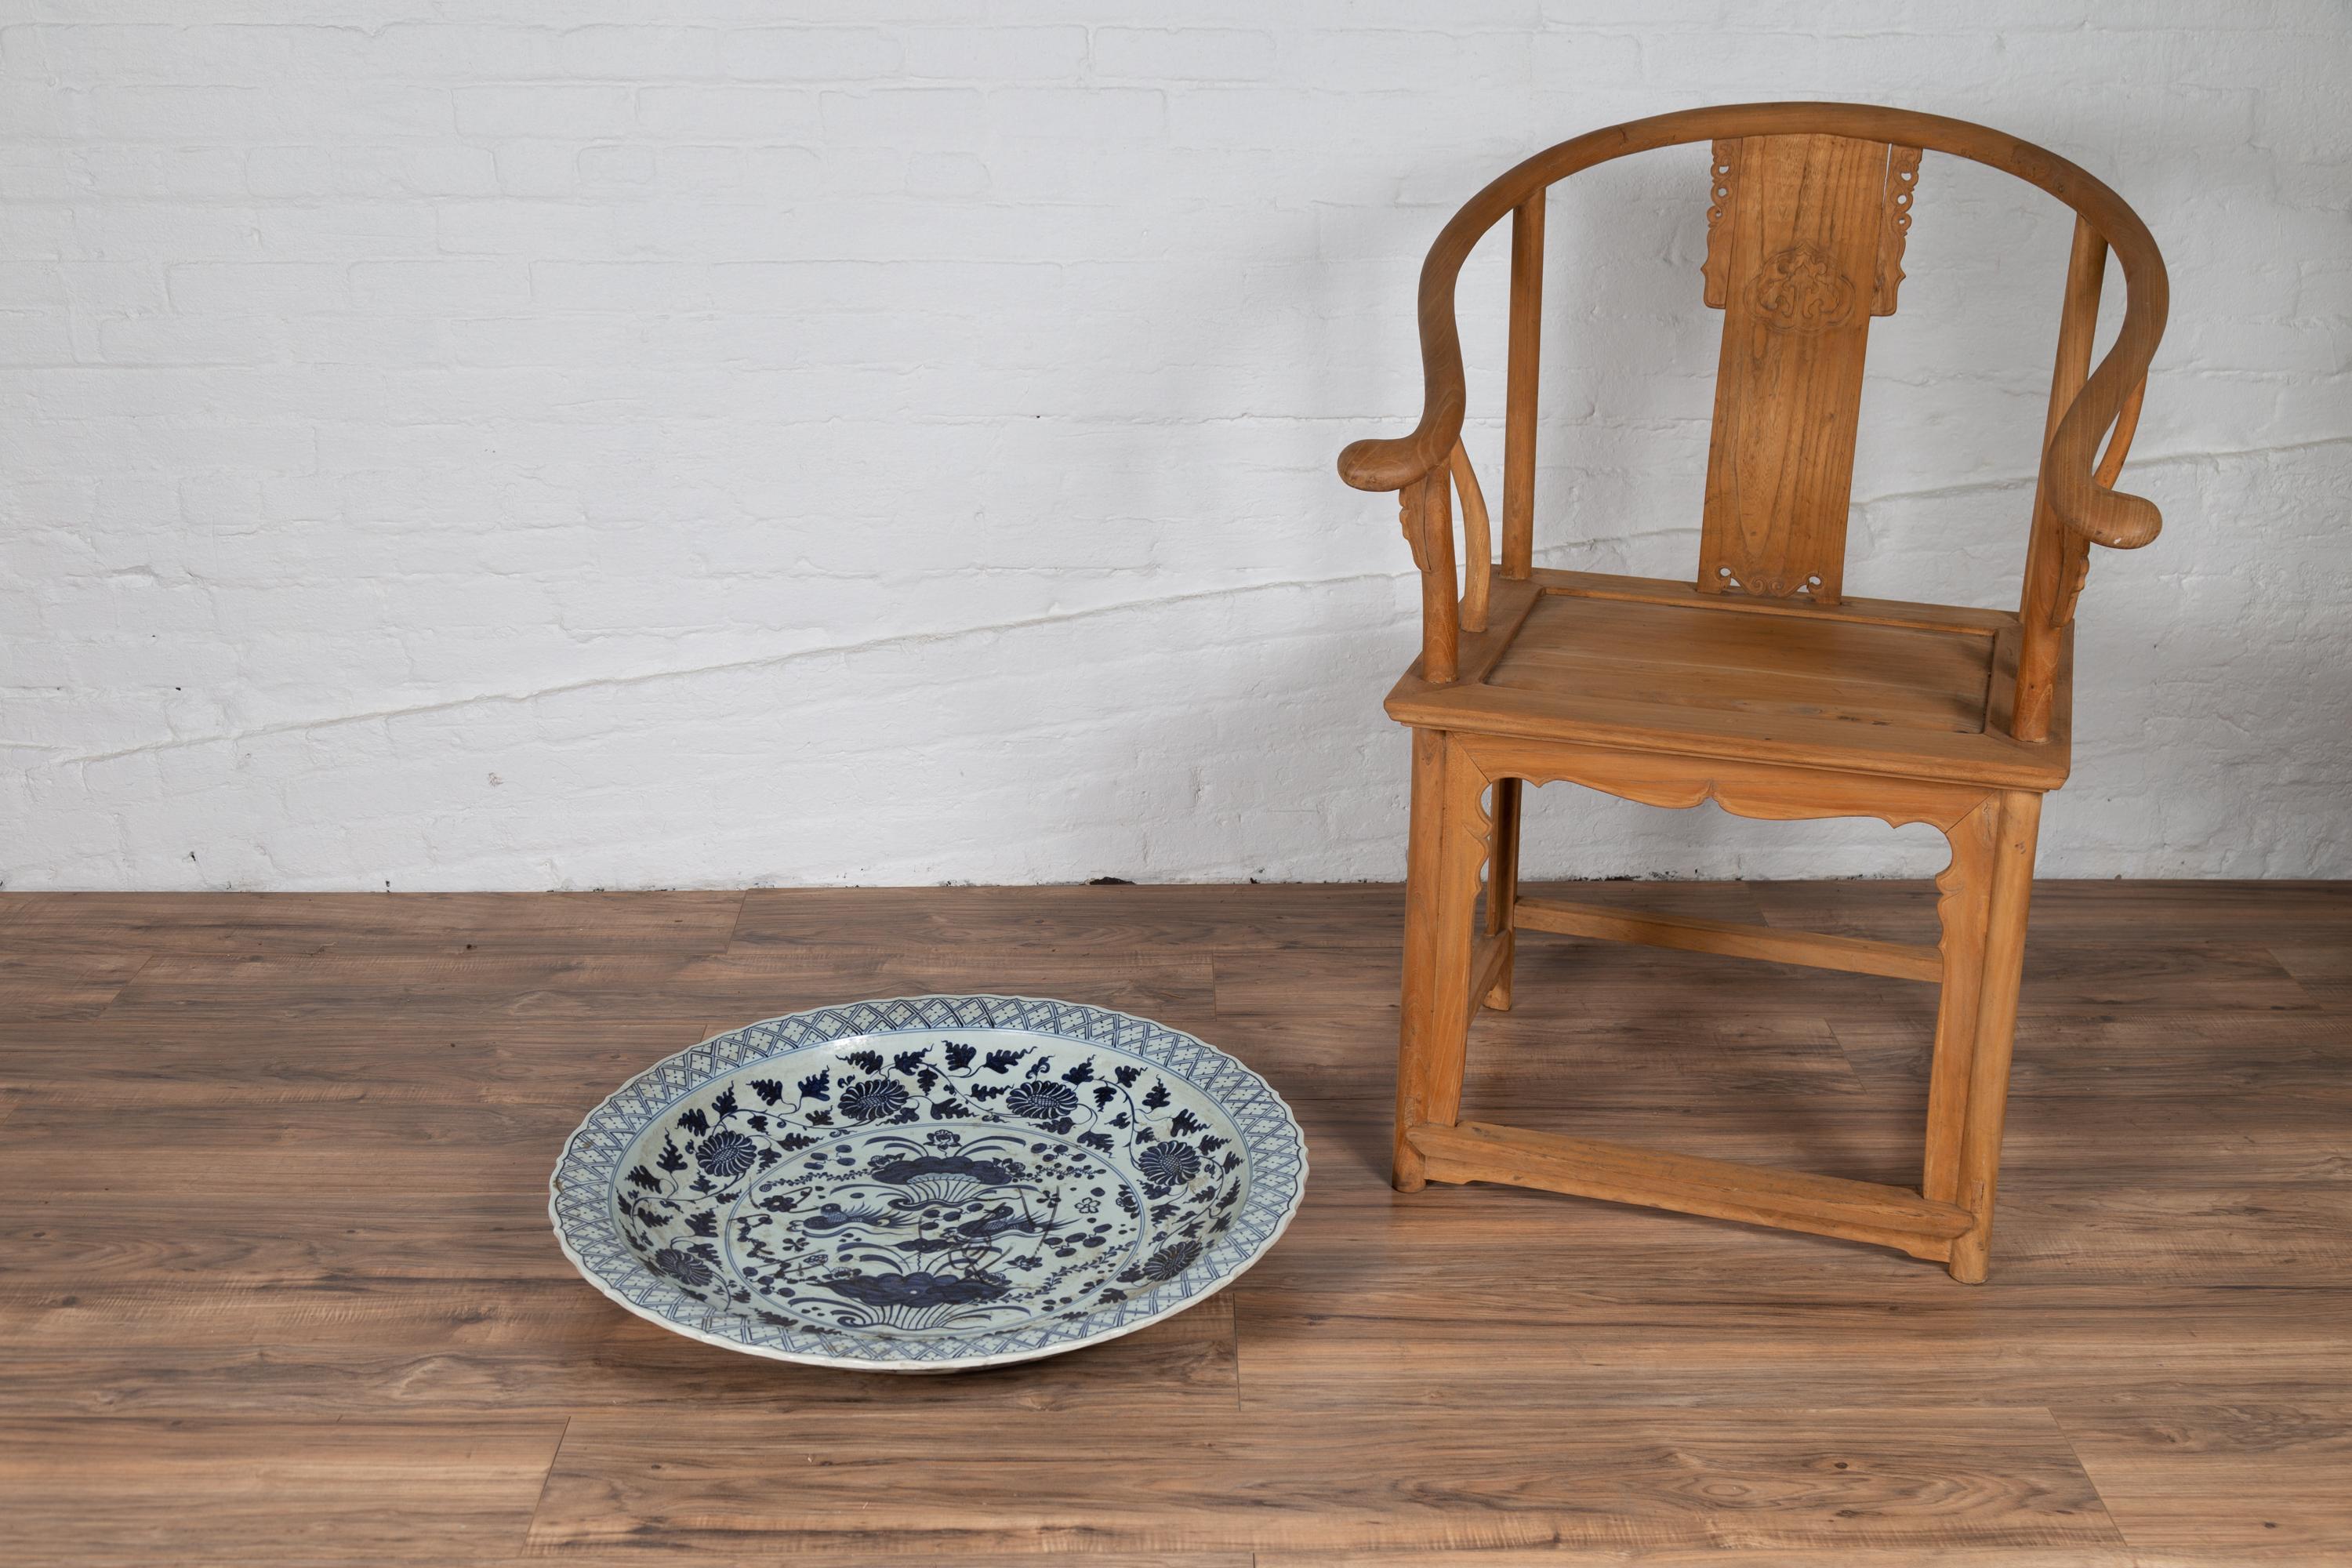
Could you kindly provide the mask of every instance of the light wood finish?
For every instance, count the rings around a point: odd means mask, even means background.
[[[1945,1112],[1958,1123],[1958,1202],[1977,1217],[1974,1226],[1952,1244],[1951,1270],[1956,1279],[1981,1283],[1987,1277],[1991,1226],[2021,976],[2032,875],[2042,796],[2029,792],[2007,792],[1979,811],[1998,810],[1991,849],[1992,871],[1988,910],[1982,923],[1984,953],[1975,1002],[1975,1028],[1968,1068],[1966,1105]]]
[[[1538,189],[1513,210],[1507,384],[1502,575],[1524,581],[1531,571],[1543,269],[1547,189]]]
[[[1717,142],[1717,204],[1710,208],[1706,302],[1724,310],[1697,584],[1701,592],[1834,604],[1841,595],[1849,492],[1868,331],[1891,216],[1887,143],[1832,135],[1778,134]]]
[[[1486,1005],[1497,1011],[1508,1011],[1511,1005],[1511,974],[1516,948],[1518,853],[1522,803],[1521,780],[1508,777],[1495,784],[1490,795],[1494,847],[1488,861],[1488,879],[1484,900],[1484,931],[1498,941],[1503,951],[1495,982],[1482,993]]]
[[[1432,471],[1402,493],[1404,527],[1413,542],[1416,563],[1422,571],[1424,635],[1422,668],[1430,673],[1430,679],[1442,683],[1454,679],[1459,672],[1461,617],[1456,590],[1449,471],[1443,468]]]
[[[1926,945],[1780,931],[1758,925],[1682,917],[1629,913],[1603,907],[1549,899],[1522,898],[1515,905],[1514,921],[1517,928],[1893,977],[1939,983],[1944,973],[1938,949]]]
[[[1549,594],[1541,598],[1483,684],[1492,689],[1537,692],[1566,690],[1597,701],[1767,716],[1784,727],[1793,720],[1827,737],[1855,725],[1977,735],[1985,732],[1993,648],[1991,637],[1842,622],[1720,615],[1696,605],[1678,607]]]
[[[1409,1041],[1397,1083],[1395,1170],[1399,1190],[1416,1191],[1423,1183],[1422,1163],[1407,1131],[1426,1121],[1451,1122],[1458,1113],[1470,1017],[1481,996],[1475,987],[1473,917],[1491,825],[1481,800],[1487,780],[1443,736],[1416,734],[1411,802],[1417,839],[1427,847],[1409,863],[1404,1013]]]
[[[1872,313],[1880,316],[1894,315],[1897,307],[1900,284],[1906,275],[1902,263],[1906,246],[1921,159],[1921,149],[1897,145],[1889,147],[1881,209],[1882,226],[1875,255]]]
[[[2344,1458],[2352,1449],[2352,884],[2097,883],[2039,885],[2008,1125],[2000,1289],[1964,1292],[1890,1251],[1492,1184],[1388,1190],[1391,1065],[1364,1044],[1391,1025],[1405,900],[1396,886],[863,889],[604,896],[5,896],[0,955],[15,964],[0,1042],[0,1510],[11,1563],[430,1564],[1097,1561],[1127,1568],[1819,1563],[2242,1567],[2341,1561],[2352,1544]],[[1297,1108],[1315,1166],[1303,1213],[1237,1286],[1165,1322],[1082,1353],[974,1374],[903,1380],[756,1362],[662,1332],[582,1284],[546,1233],[544,1177],[562,1138],[594,1099],[646,1063],[743,1020],[856,997],[981,988],[1049,994],[1155,1016],[1241,1054]],[[1519,950],[1514,1010],[1482,1016],[1462,1121],[1517,1121],[1890,1187],[1909,1176],[1937,1016],[1919,987],[1868,975],[1729,965],[1664,948],[1557,940]],[[1972,882],[1531,886],[1528,899],[1771,928],[1933,940],[1938,898],[1990,895],[1994,835]]]
[[[1619,157],[1690,142],[1789,135],[1832,135],[1911,147],[1967,158],[2013,174],[2063,202],[2098,231],[2124,268],[2128,297],[2116,342],[2070,407],[2043,457],[2059,514],[2094,542],[2127,549],[2151,542],[2161,524],[2153,503],[2096,484],[2095,454],[2133,386],[2144,380],[2163,329],[2169,299],[2161,257],[2145,225],[2123,200],[2089,173],[2050,151],[1980,125],[1948,118],[1859,104],[1781,101],[1675,111],[1596,131],[1538,153],[1499,176],[1471,199],[1442,230],[1422,268],[1416,305],[1423,368],[1423,405],[1419,423],[1406,437],[1358,441],[1340,455],[1340,476],[1356,488],[1376,491],[1399,490],[1442,465],[1458,437],[1467,400],[1453,298],[1462,263],[1492,226],[1563,178]]]
[[[2039,485],[2019,616],[2021,640],[2013,731],[2021,740],[2034,742],[2046,738],[2057,689],[2059,649],[2089,570],[2088,539],[2066,526],[2054,503],[2054,476],[2045,471]],[[2108,245],[2087,219],[2077,219],[2069,263],[2044,437],[2045,444],[2053,440],[2087,381]],[[2120,471],[2137,428],[2146,387],[2145,372],[2126,395],[2094,481],[2110,487]]]
[[[1472,957],[1471,1005],[1473,1011],[1485,1005],[1496,985],[1500,984],[1512,952],[1511,938],[1508,932],[1481,933],[1474,942]]]
[[[1968,1210],[1896,1186],[1818,1176],[1477,1122],[1423,1124],[1410,1131],[1433,1179],[1454,1182],[1490,1181],[1896,1247],[1924,1258],[1943,1259],[1953,1238],[1971,1229],[1975,1220]]]
[[[1484,497],[1465,450],[1457,443],[1450,459],[1449,473],[1460,494],[1464,517],[1464,583],[1461,613],[1462,630],[1474,633],[1487,630],[1493,571],[1493,543],[1489,518]]]
[[[1995,839],[2001,820],[1999,804],[1989,799],[1947,831],[1951,858],[1937,879],[1936,918],[1941,980],[1932,1049],[1921,1192],[1932,1201],[1959,1201],[1959,1152],[1973,1081],[1972,1069],[1984,979]]]
[[[1424,372],[1423,412],[1411,435],[1350,444],[1338,466],[1350,486],[1400,492],[1423,591],[1423,655],[1389,694],[1388,713],[1413,731],[1415,785],[1393,1151],[1397,1187],[1413,1193],[1430,1179],[1507,1181],[1691,1211],[1709,1181],[1721,1188],[1698,1212],[1818,1230],[1820,1215],[1780,1215],[1741,1196],[1748,1177],[1716,1161],[1665,1170],[1553,1139],[1541,1155],[1454,1136],[1475,1015],[1513,1009],[1517,931],[1546,931],[1939,983],[1919,1184],[1903,1202],[1970,1222],[1904,1249],[1942,1260],[1965,1282],[1987,1279],[2040,796],[2068,777],[2074,616],[2093,542],[2130,549],[2153,540],[2161,521],[2150,502],[2116,492],[2168,304],[2163,263],[2144,223],[2105,184],[2046,150],[1958,120],[1858,105],[1774,102],[1669,113],[1591,133],[1531,156],[1474,196],[1437,236],[1423,268],[1417,305]],[[1849,597],[1843,580],[1848,504],[1870,321],[1897,309],[1925,151],[1975,160],[2035,184],[2076,212],[2019,612]],[[1534,568],[1531,557],[1544,203],[1550,184],[1620,155],[1702,142],[1710,149],[1699,297],[1723,316],[1697,571],[1687,584]],[[1769,820],[1856,816],[1934,825],[1949,841],[1934,945],[1521,899],[1516,882],[1524,784],[1563,780],[1671,808],[1707,804]],[[1507,214],[1513,223],[1502,568],[1490,582],[1488,521],[1458,437],[1466,400],[1453,298],[1464,258]],[[2114,346],[2093,366],[2099,298],[2109,256],[2119,261],[2127,295]],[[1468,572],[1456,590],[1449,491],[1463,489]],[[1489,892],[1474,944],[1474,890],[1483,877]]]
[[[1390,717],[1411,727],[1653,750],[1664,731],[1684,755],[1763,759],[1813,768],[2046,790],[2063,784],[2070,766],[2071,707],[2062,678],[2047,742],[2018,742],[2001,721],[2013,677],[2015,625],[1980,625],[2000,612],[1957,611],[1938,621],[1940,606],[1874,600],[1809,610],[1729,595],[1704,598],[1687,583],[1654,592],[1650,579],[1602,579],[1538,568],[1528,584],[1496,583],[1488,631],[1462,638],[1456,679],[1434,683],[1418,665],[1402,675],[1386,700]],[[2071,672],[2071,642],[2060,643],[2061,677]],[[1688,640],[1661,635],[1676,625],[1696,628]],[[1742,658],[1770,660],[1765,671],[1743,669]],[[1700,611],[1685,621],[1664,616],[1666,610]],[[1903,663],[1873,666],[1872,658],[1892,655]]]

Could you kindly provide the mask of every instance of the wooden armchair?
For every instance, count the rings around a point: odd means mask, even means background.
[[[2114,491],[2167,311],[2167,274],[2148,229],[2113,191],[2063,157],[1964,121],[1866,105],[1751,104],[1665,114],[1590,133],[1532,156],[1476,194],[1441,231],[1421,272],[1418,308],[1426,401],[1411,435],[1349,445],[1338,466],[1349,486],[1401,495],[1402,527],[1423,581],[1423,649],[1385,705],[1412,733],[1412,808],[1394,1183],[1502,1182],[1884,1244],[1981,1282],[1988,1255],[2041,796],[2067,777],[2073,614],[2093,543],[2134,549],[2156,538],[2161,519],[2147,500]],[[1604,938],[1939,983],[1924,1166],[1918,1190],[1784,1172],[1458,1120],[1467,1031],[1478,1007],[1508,1008],[1516,936],[1526,930]],[[1846,597],[1842,575],[1853,457],[1869,319],[1895,311],[1922,150],[1972,159],[2036,184],[2077,213],[2019,612]],[[1686,583],[1534,568],[1531,562],[1545,199],[1552,183],[1624,154],[1706,140],[1714,145],[1703,300],[1725,313],[1696,579]],[[1949,840],[1936,946],[1814,935],[1518,896],[1520,784],[1558,779],[1665,807],[1704,803],[1759,819],[1864,816],[1935,825]],[[1480,237],[1507,215],[1513,223],[1499,567],[1485,502],[1459,439],[1465,394],[1453,303],[1459,267]],[[2116,341],[2094,372],[2089,359],[2109,249],[2128,290]],[[1459,489],[1465,544],[1458,589],[1452,497]]]

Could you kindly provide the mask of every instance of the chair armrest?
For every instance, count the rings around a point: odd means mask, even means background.
[[[2112,489],[2136,430],[2148,370],[2164,327],[2168,306],[2168,279],[2154,241],[2126,207],[2119,215],[2129,223],[2107,239],[2123,266],[2126,290],[2126,309],[2114,345],[2072,401],[2043,452],[2042,466],[2050,505],[2069,530],[2087,541],[2120,550],[2140,548],[2158,536],[2162,521],[2159,510],[2148,500]],[[2114,431],[2104,454],[2094,455],[2111,426]]]
[[[1339,474],[1349,486],[1371,492],[1402,490],[1446,466],[1459,439],[1466,405],[1465,374],[1454,310],[1454,290],[1462,264],[1479,237],[1507,209],[1496,195],[1504,181],[1497,181],[1465,205],[1441,231],[1423,262],[1417,287],[1417,315],[1423,382],[1423,406],[1415,428],[1402,437],[1360,439],[1345,447],[1338,458]]]
[[[2094,402],[2096,376],[2069,407],[2045,456],[2051,506],[2070,529],[2086,540],[2113,548],[2136,550],[2157,539],[2163,522],[2158,508],[2146,498],[2112,489],[2136,428],[2145,385],[2145,368],[2128,394],[2103,407]],[[2098,437],[2112,422],[2115,433],[2095,468],[2090,457]]]
[[[1425,367],[1425,403],[1420,421],[1412,433],[1401,437],[1360,439],[1342,449],[1338,461],[1339,474],[1349,486],[1371,492],[1402,490],[1447,463],[1460,436],[1465,404],[1457,347],[1452,363],[1452,384],[1444,384],[1436,366]],[[1424,355],[1430,348],[1424,337]]]

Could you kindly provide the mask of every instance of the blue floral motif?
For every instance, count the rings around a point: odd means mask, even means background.
[[[1151,1143],[1136,1155],[1137,1167],[1151,1183],[1173,1186],[1191,1181],[1201,1170],[1201,1160],[1192,1145],[1181,1140],[1172,1139]]]
[[[692,1254],[673,1248],[664,1248],[655,1252],[648,1260],[654,1268],[690,1287],[700,1288],[709,1286],[717,1277],[709,1266]]]
[[[750,1136],[731,1131],[722,1130],[713,1133],[696,1145],[694,1153],[698,1164],[706,1174],[730,1179],[741,1174],[757,1161],[758,1146]]]
[[[857,1122],[869,1122],[893,1117],[905,1109],[909,1100],[908,1091],[903,1085],[889,1079],[873,1078],[856,1082],[843,1089],[839,1097],[839,1107],[844,1113]]]
[[[1202,1254],[1202,1248],[1197,1241],[1184,1240],[1160,1248],[1140,1266],[1143,1276],[1156,1281],[1167,1281],[1174,1279],[1198,1260]]]
[[[1127,1331],[1218,1288],[1271,1243],[1296,1208],[1305,1164],[1295,1121],[1256,1075],[1191,1037],[1127,1016],[1061,1003],[995,997],[927,997],[825,1009],[751,1025],[652,1068],[593,1113],[568,1146],[551,1205],[567,1251],[593,1282],[632,1310],[703,1338],[769,1356],[887,1369],[947,1367],[1022,1359]]]
[[[1077,1091],[1067,1084],[1051,1081],[1031,1081],[1013,1089],[1006,1100],[1007,1108],[1017,1115],[1035,1121],[1047,1121],[1068,1115],[1077,1105]]]

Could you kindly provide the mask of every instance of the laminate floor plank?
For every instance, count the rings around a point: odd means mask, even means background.
[[[1819,1098],[1842,1102],[1871,1092],[1826,1019],[1800,1013],[1763,1013],[1745,1018],[1678,1015],[1662,1019],[1598,1014],[1559,1017],[1530,1004],[1507,1014],[1487,1012],[1472,1033],[1473,1088],[1488,1105],[1599,1106],[1702,1109],[1769,1099],[1803,1114]],[[1395,1047],[1392,1009],[1385,1032],[1357,1017],[1278,1017],[1261,1013],[1219,1014],[1218,1040],[1275,1064],[1277,1089],[1291,1084],[1335,1102],[1354,1098],[1382,1103],[1392,1097]]]
[[[332,1102],[551,1105],[580,1111],[646,1066],[743,1020],[702,1018],[685,1002],[649,1019],[576,1021],[470,1016],[458,1009],[410,1009],[397,1004],[309,1020],[257,1016],[226,1028],[205,1020],[117,1015],[74,1026],[0,1025],[0,1082],[18,1093],[89,1113],[117,1104],[152,1110],[232,1106],[273,1127],[306,1116],[303,1106]],[[597,1095],[583,1101],[581,1093],[597,1085]]]
[[[0,927],[0,1019],[71,1021],[95,1017],[126,986],[146,961],[142,954],[15,952],[5,947],[5,927]]]
[[[743,895],[738,891],[603,893],[68,893],[32,895],[0,931],[0,949],[219,954],[430,953],[477,951],[554,953],[720,952],[730,940]]]
[[[882,1422],[915,1419],[917,1410],[995,1408],[1007,1416],[1088,1405],[1108,1418],[1136,1421],[1192,1406],[1231,1411],[1237,1397],[1234,1302],[1225,1294],[1088,1352],[941,1379],[845,1373],[716,1352],[617,1309],[566,1271],[562,1278],[332,1277],[262,1285],[205,1276],[131,1278],[116,1283],[14,1282],[0,1289],[0,1356],[6,1357],[7,1409],[16,1415],[336,1417],[359,1408],[411,1419],[660,1408],[673,1417],[730,1406],[768,1411],[858,1407]],[[267,1321],[254,1314],[255,1290],[268,1291]]]
[[[2341,1506],[2314,1509],[2315,1500],[2331,1499],[2340,1506],[2352,1473],[2352,1404],[2340,1397],[2326,1400],[2242,1401],[2221,1405],[2162,1404],[2063,1409],[2057,1417],[2122,1532],[2147,1568],[2176,1564],[2211,1568],[2238,1563],[2352,1562],[2352,1521]]]
[[[1125,1568],[1520,1568],[1632,1564],[2022,1568],[2352,1561],[2344,1390],[2352,1385],[2352,888],[2337,885],[2059,883],[2038,888],[1990,1285],[1873,1247],[1503,1186],[1388,1187],[1401,933],[1395,887],[824,890],[533,898],[0,895],[0,1559],[54,1563],[512,1563],[1030,1562],[1075,1553]],[[716,1032],[775,1014],[883,995],[978,990],[1064,996],[1151,1016],[1235,1051],[1279,1088],[1306,1127],[1313,1173],[1298,1220],[1244,1281],[1188,1312],[1082,1354],[948,1378],[842,1374],[731,1355],[639,1321],[582,1284],[548,1234],[546,1174],[580,1115],[637,1069]],[[1514,1010],[1475,1019],[1463,1108],[1473,1118],[1864,1180],[1916,1181],[1935,991],[1907,982],[1523,933]],[[1900,940],[1933,939],[1925,885],[1611,883],[1542,889],[1580,902]]]
[[[1407,1441],[1385,1421],[1285,1425],[1206,1413],[1104,1429],[1075,1411],[1012,1425],[938,1417],[919,1458],[856,1419],[726,1412],[688,1431],[646,1419],[576,1416],[566,1434],[531,1531],[542,1550],[628,1541],[730,1557],[858,1543],[877,1553],[984,1550],[1192,1552],[1350,1547],[1397,1552],[1559,1545],[1632,1552],[1698,1546],[1931,1549],[1968,1542],[2117,1556],[2123,1542],[2049,1412],[2031,1407],[1904,1409],[1582,1408],[1570,1405],[1487,1411],[1474,1424],[1415,1425]],[[712,1459],[713,1449],[761,1454],[759,1465]]]
[[[2337,1014],[2352,1012],[2352,940],[2335,943],[2272,942],[2269,949],[2284,968],[2322,1007]]]
[[[1530,1247],[1519,1278],[1427,1267],[1403,1240],[1349,1261],[1326,1248],[1236,1287],[1244,1406],[1275,1420],[1375,1409],[1405,1410],[1441,1426],[1497,1410],[1609,1405],[1964,1405],[2063,1401],[2153,1404],[2255,1397],[2290,1401],[2343,1386],[2352,1375],[2352,1325],[2331,1321],[2309,1288],[2008,1285],[2011,1299],[1991,1305],[1940,1299],[1842,1253],[1792,1261],[1726,1247],[1722,1265],[1741,1269],[1748,1287],[1670,1259],[1649,1275],[1633,1228],[1604,1226],[1589,1248]],[[1488,1252],[1502,1256],[1505,1227],[1493,1226]],[[1329,1279],[1348,1280],[1346,1299],[1333,1300]],[[1682,1250],[1651,1237],[1653,1256]],[[1565,1272],[1580,1262],[1592,1277]]]
[[[976,948],[1033,952],[1163,952],[1230,946],[1362,948],[1393,953],[1402,939],[1402,889],[1392,884],[1209,885],[756,889],[746,894],[735,938],[741,947]]]
[[[395,956],[215,959],[175,956],[156,958],[110,1005],[109,1017],[124,1025],[189,1026],[233,1018],[238,1025],[364,1022],[396,1015],[406,1022],[504,1024],[576,1023],[598,1029],[618,1023],[723,1020],[725,1027],[819,1005],[942,990],[1041,991],[1109,1006],[1181,1010],[1197,995],[1199,1022],[1211,1017],[1207,955],[1063,952],[1014,950],[753,949],[714,954],[597,954],[576,956],[488,952]]]
[[[473,1418],[461,1422],[409,1422],[380,1419],[261,1420],[24,1419],[0,1416],[0,1508],[9,1552],[24,1563],[447,1563],[518,1552],[565,1424],[560,1419]]]
[[[1959,1549],[1837,1546],[1831,1556],[1818,1542],[1792,1547],[1741,1542],[1736,1544],[1629,1551],[1608,1546],[1547,1545],[1531,1549],[1484,1549],[1427,1552],[1275,1550],[1255,1553],[1253,1568],[1723,1568],[1731,1563],[1746,1568],[1944,1568],[1954,1563],[1969,1568],[2139,1568],[2140,1557],[2123,1547],[2093,1547],[2079,1543],[2060,1547],[1971,1545]]]
[[[2224,1100],[2249,1120],[2264,1118],[2280,1100],[2311,1096],[2352,1106],[2352,1025],[2341,1016],[2319,1012],[2164,1010],[2074,1014],[2042,1011],[2021,1020],[2012,1058],[2011,1099],[2101,1099],[2137,1107],[2167,1107],[2182,1100]],[[1864,1016],[1829,1019],[1829,1026],[1863,1079],[1875,1089],[1924,1090],[1933,1046],[1933,1019]]]
[[[1993,1268],[2000,1284],[2145,1279],[2183,1283],[2352,1288],[2352,1183],[2343,1176],[2344,1121],[2317,1127],[2326,1165],[2315,1178],[2257,1179],[2229,1163],[2225,1140],[2201,1166],[2118,1168],[2103,1182],[2084,1171],[2108,1147],[2134,1149],[2147,1131],[2112,1115],[2090,1118],[2079,1101],[2023,1102],[2012,1113]],[[1638,1215],[1663,1245],[1671,1227],[1683,1246],[1729,1247],[1724,1267],[1748,1268],[1766,1257],[1841,1269],[1860,1250],[1856,1245],[1507,1186],[1436,1184],[1409,1200],[1386,1194],[1386,1108],[1364,1102],[1345,1117],[1326,1112],[1307,1120],[1310,1154],[1318,1181],[1307,1202],[1343,1205],[1368,1225],[1397,1223],[1412,1205],[1444,1212],[1449,1254],[1470,1254],[1486,1216],[1496,1217],[1504,1250],[1616,1223],[1614,1215]],[[1916,1186],[1923,1119],[1917,1112],[1817,1107],[1807,1115],[1770,1102],[1672,1115],[1600,1106],[1562,1112],[1465,1095],[1465,1118],[1516,1120],[1534,1129],[1851,1179]],[[1344,1231],[1323,1238],[1345,1247]]]
[[[2200,942],[2225,934],[2230,941],[2352,942],[2352,881],[2323,881],[2044,879],[2035,882],[2031,906],[2031,942],[2047,939],[2135,942],[2145,940]],[[1750,883],[1771,924],[1855,936],[1881,935],[1892,940],[1929,941],[1935,937],[1935,889],[1927,880],[1846,879]]]

